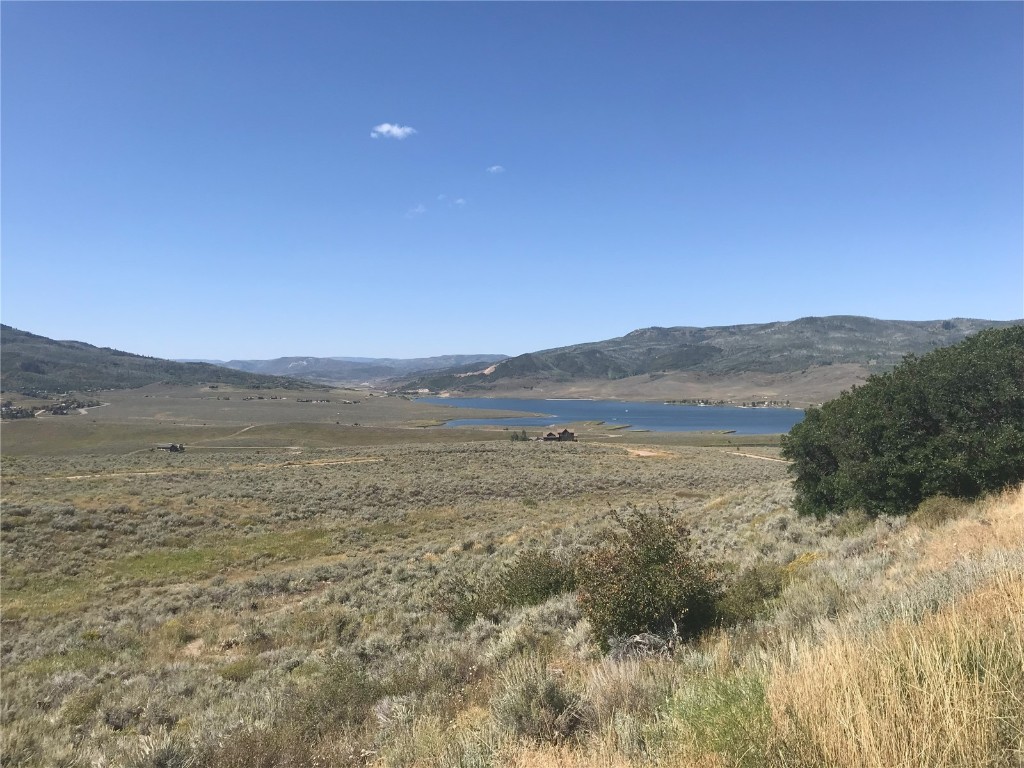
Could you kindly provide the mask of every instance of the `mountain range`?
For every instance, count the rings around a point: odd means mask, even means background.
[[[3,391],[57,391],[126,388],[158,382],[179,384],[222,383],[253,387],[290,387],[371,383],[391,389],[445,391],[451,394],[541,397],[603,397],[629,399],[791,399],[794,403],[823,401],[876,373],[888,370],[908,354],[923,354],[937,347],[951,345],[984,328],[1024,323],[961,318],[930,321],[883,320],[854,316],[826,316],[776,322],[699,328],[686,326],[642,328],[617,338],[538,351],[512,357],[492,354],[444,356],[412,359],[320,357],[285,357],[267,360],[171,361],[102,348],[77,341],[59,341],[0,325],[0,375]]]
[[[1024,321],[995,321],[961,318],[931,321],[897,321],[855,316],[827,316],[768,323],[709,327],[653,327],[636,330],[621,337],[518,355],[471,374],[457,369],[419,377],[403,383],[408,388],[464,394],[618,397],[644,399],[715,397],[748,399],[762,394],[773,398],[790,393],[807,402],[828,398],[875,373],[890,369],[908,354],[922,354],[938,347],[951,345],[984,328],[1016,324]]]

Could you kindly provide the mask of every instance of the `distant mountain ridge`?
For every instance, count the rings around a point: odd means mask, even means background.
[[[805,317],[791,321],[711,327],[652,327],[635,330],[622,337],[523,354],[497,363],[490,372],[466,375],[460,370],[419,377],[406,383],[407,387],[479,393],[518,382],[525,386],[547,383],[571,383],[586,380],[613,380],[678,372],[725,378],[742,374],[795,374],[820,366],[855,365],[867,370],[888,370],[908,354],[922,354],[938,347],[951,345],[984,328],[1021,324],[1024,320],[996,321],[962,318],[931,321],[897,321],[855,316]]]
[[[854,316],[829,316],[768,323],[710,327],[654,327],[639,329],[620,337],[507,357],[502,355],[453,355],[405,360],[287,357],[268,360],[235,360],[220,364],[163,360],[73,341],[56,341],[4,325],[0,326],[0,382],[4,391],[56,391],[128,388],[159,382],[178,384],[221,383],[252,387],[303,387],[308,382],[335,385],[369,382],[397,389],[428,389],[470,394],[530,393],[534,397],[565,396],[634,399],[677,399],[720,393],[723,398],[744,400],[779,394],[795,401],[820,402],[875,373],[890,369],[908,353],[923,354],[937,347],[951,345],[984,328],[1024,324],[1024,320],[996,321],[964,318],[930,321],[896,321]]]
[[[507,355],[489,354],[460,354],[411,359],[377,358],[310,357],[284,357],[266,360],[234,360],[218,363],[229,368],[253,373],[294,376],[313,382],[334,385],[346,385],[368,383],[374,384],[385,380],[437,370],[472,371],[507,359]]]
[[[3,391],[50,393],[72,391],[135,388],[159,382],[186,385],[216,383],[258,388],[301,388],[308,385],[298,379],[249,373],[205,363],[179,362],[143,356],[109,348],[94,346],[83,342],[55,340],[0,324],[0,385]]]

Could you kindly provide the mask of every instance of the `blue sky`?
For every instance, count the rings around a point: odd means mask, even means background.
[[[480,351],[513,354],[616,336],[647,325],[722,325],[841,313],[901,319],[1024,317],[1024,4],[1018,3],[2,3],[2,321],[36,333],[169,358],[267,358],[285,355],[419,356]]]

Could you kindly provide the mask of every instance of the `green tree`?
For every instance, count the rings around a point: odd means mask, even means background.
[[[938,349],[921,357],[909,356],[891,372],[870,377],[867,382],[819,408],[808,409],[804,420],[783,438],[783,456],[791,460],[798,512],[819,515],[859,508],[872,515],[909,513],[924,499],[938,494],[967,499],[1024,480],[1024,325],[985,330],[952,347]]]

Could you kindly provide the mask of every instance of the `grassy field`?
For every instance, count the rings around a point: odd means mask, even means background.
[[[248,392],[151,390],[98,398],[111,404],[84,414],[3,424],[0,600],[2,604],[2,761],[5,766],[669,766],[916,766],[1019,765],[1024,756],[1024,548],[1024,498],[1019,491],[971,505],[949,504],[950,519],[802,519],[793,514],[786,464],[777,460],[776,438],[612,432],[582,424],[579,444],[512,442],[505,431],[431,429],[439,415],[407,400],[330,392],[331,404],[240,400]],[[571,589],[533,605],[494,605],[468,621],[454,621],[445,601],[451,583],[480,585],[508,573],[525,553],[549,553],[563,563],[576,563],[634,510],[658,509],[688,527],[696,551],[733,585],[750,572],[781,586],[769,599],[748,596],[747,618],[665,651],[604,654]],[[173,441],[187,444],[186,453],[153,451],[152,443]]]

